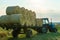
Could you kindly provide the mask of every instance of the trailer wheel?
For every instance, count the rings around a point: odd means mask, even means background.
[[[26,37],[30,38],[31,36],[32,38],[32,31],[31,30],[27,30],[26,35]]]
[[[10,28],[6,27],[6,31],[7,30]]]
[[[18,35],[20,32],[20,30],[19,29],[15,29],[12,31],[12,35],[15,39],[15,37],[18,37]]]
[[[1,27],[4,29],[6,27]]]
[[[18,37],[18,35],[16,31],[14,29],[12,32],[12,36],[15,38],[16,37]]]
[[[8,28],[5,29],[8,30]]]
[[[42,27],[42,31],[41,29],[42,33],[47,33],[47,28],[46,27]]]
[[[37,32],[40,33],[42,33],[42,28],[38,28]]]

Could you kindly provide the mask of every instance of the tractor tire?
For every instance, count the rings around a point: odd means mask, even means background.
[[[28,38],[32,37],[32,31],[31,30],[27,30],[26,35],[27,39]]]
[[[42,33],[47,33],[47,28],[46,27],[42,27],[42,31],[41,29]]]
[[[49,32],[53,32],[54,31],[50,28],[49,27]]]
[[[49,32],[55,32],[56,34],[57,30],[56,28],[51,29],[50,27]]]

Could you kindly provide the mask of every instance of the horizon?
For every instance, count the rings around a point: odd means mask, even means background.
[[[38,16],[35,18],[52,18],[53,22],[60,22],[60,18],[59,20],[60,16],[60,0],[1,0],[0,3],[0,17],[2,15],[6,15],[6,8],[9,6],[17,6],[24,7],[25,8],[36,12],[36,16]]]

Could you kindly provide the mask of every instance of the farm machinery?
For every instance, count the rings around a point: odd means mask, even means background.
[[[49,29],[49,32],[57,32],[57,29],[56,29],[55,24],[52,23],[52,21],[50,23],[48,18],[40,18],[40,19],[37,19],[37,25],[39,27],[40,24],[41,24],[40,28],[38,28],[38,31],[39,33],[47,33]],[[41,21],[40,21],[41,20]],[[40,23],[39,23],[40,22]]]
[[[32,30],[30,29],[33,29],[37,31],[39,33],[47,33],[48,29],[50,32],[57,32],[57,30],[51,21],[51,24],[48,19],[49,18],[36,18],[36,16],[35,12],[32,11],[24,8],[25,7],[20,8],[19,6],[9,6],[11,7],[7,7],[6,12],[7,15],[4,15],[0,17],[0,26],[4,29],[5,27],[8,31],[8,29],[13,29],[12,33],[13,37],[18,37],[18,34],[26,34],[26,37],[31,37],[32,35]],[[20,31],[23,30],[23,32]]]

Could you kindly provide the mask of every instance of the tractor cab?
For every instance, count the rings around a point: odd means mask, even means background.
[[[56,29],[54,24],[52,23],[52,19],[50,23],[48,18],[42,18],[43,22],[42,27],[42,32],[45,33],[46,33],[48,29],[50,32],[57,32],[57,29]]]
[[[49,25],[49,21],[48,18],[42,18],[43,22],[42,26],[43,25],[44,26],[48,26]]]

